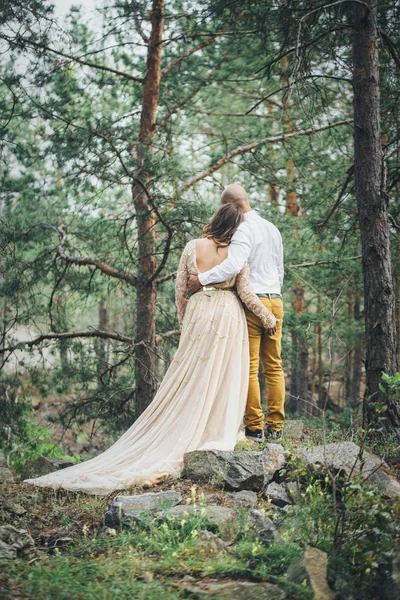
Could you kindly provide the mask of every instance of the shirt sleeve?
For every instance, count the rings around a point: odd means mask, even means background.
[[[280,285],[282,288],[284,276],[284,256],[282,238],[280,234],[279,238],[278,257],[278,263],[277,267]]]
[[[247,262],[236,278],[236,288],[239,296],[242,301],[247,307],[251,311],[260,319],[265,329],[269,329],[276,326],[277,320],[273,313],[267,309],[259,298],[254,292],[250,284],[249,268]]]
[[[239,273],[247,261],[250,254],[251,242],[250,232],[240,226],[233,236],[229,248],[227,258],[220,264],[206,272],[199,274],[199,280],[202,286],[206,286],[212,284],[219,283],[228,280]]]

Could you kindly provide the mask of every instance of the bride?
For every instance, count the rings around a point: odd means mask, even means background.
[[[144,487],[150,487],[166,476],[179,477],[182,471],[184,454],[194,450],[233,450],[238,439],[246,404],[249,370],[249,354],[247,324],[241,301],[260,318],[266,330],[274,327],[277,319],[264,306],[249,285],[249,270],[247,264],[238,275],[229,280],[211,287],[203,287],[188,299],[187,276],[211,269],[226,258],[231,237],[243,220],[243,215],[239,207],[233,204],[225,204],[218,209],[204,229],[202,238],[189,241],[180,258],[176,282],[176,303],[181,332],[179,347],[152,402],[127,431],[106,451],[92,459],[40,477],[23,480],[37,486],[64,489],[102,495],[139,483]]]

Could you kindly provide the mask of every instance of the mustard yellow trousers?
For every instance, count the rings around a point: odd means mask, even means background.
[[[276,333],[272,336],[266,333],[259,318],[245,307],[249,335],[250,363],[249,385],[247,403],[244,421],[245,425],[251,430],[264,429],[264,416],[261,406],[261,397],[258,376],[259,362],[261,361],[262,369],[267,385],[267,410],[266,425],[272,430],[279,431],[283,429],[285,414],[284,410],[285,390],[284,376],[281,357],[281,347],[283,312],[283,304],[281,298],[267,298],[261,297],[260,299],[263,303],[279,320]]]

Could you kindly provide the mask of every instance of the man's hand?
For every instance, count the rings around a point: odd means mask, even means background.
[[[196,292],[201,286],[201,284],[197,276],[195,275],[190,274],[188,277],[187,281],[189,290],[192,294]]]

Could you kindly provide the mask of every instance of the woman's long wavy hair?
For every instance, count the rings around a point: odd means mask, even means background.
[[[229,245],[232,237],[235,232],[244,219],[242,210],[238,205],[229,203],[220,206],[203,229],[203,237],[211,239],[216,243],[217,248],[224,247]]]

